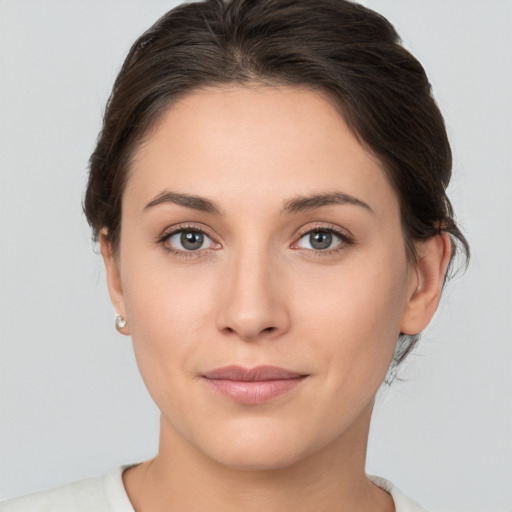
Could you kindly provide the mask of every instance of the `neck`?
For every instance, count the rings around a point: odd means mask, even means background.
[[[357,510],[371,510],[377,512],[394,512],[393,500],[387,493],[368,481],[365,474],[366,449],[371,413],[371,406],[343,435],[332,443],[311,455],[303,457],[283,467],[261,470],[242,469],[225,466],[206,456],[185,440],[162,418],[159,454],[155,458],[125,471],[123,478],[129,497],[137,512],[211,511],[278,512],[304,512],[313,510],[321,512],[345,512]]]

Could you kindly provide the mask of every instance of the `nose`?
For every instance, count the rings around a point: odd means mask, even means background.
[[[218,305],[217,324],[218,329],[224,333],[246,341],[253,341],[259,339],[275,339],[288,330],[290,325],[290,317],[286,298],[282,272],[280,272],[278,262],[273,261],[267,252],[247,249],[243,254],[239,254],[226,263],[227,269],[224,276]]]

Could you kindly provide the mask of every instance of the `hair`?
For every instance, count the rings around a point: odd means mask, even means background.
[[[444,232],[449,233],[452,243],[451,268],[458,249],[469,259],[469,245],[455,222],[453,210],[445,191],[451,178],[452,156],[443,118],[431,93],[431,86],[422,65],[404,48],[394,27],[380,14],[348,0],[206,0],[180,5],[164,15],[133,44],[115,81],[104,115],[103,126],[90,159],[90,173],[84,201],[84,210],[96,241],[104,227],[115,252],[119,245],[122,197],[129,173],[130,163],[137,149],[171,104],[201,88],[234,84],[252,84],[296,86],[320,92],[334,105],[362,146],[377,157],[398,198],[407,256],[415,260],[414,242],[425,240]],[[400,334],[392,368],[397,368],[418,341],[419,337]]]

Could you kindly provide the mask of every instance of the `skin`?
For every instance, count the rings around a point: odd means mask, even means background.
[[[320,94],[297,88],[258,86],[226,86],[198,91],[172,105],[135,154],[123,199],[119,252],[113,254],[106,229],[100,239],[113,306],[129,321],[123,333],[132,335],[138,366],[149,391],[161,412],[160,448],[157,457],[124,472],[124,484],[136,511],[316,511],[395,510],[391,496],[368,481],[364,471],[369,426],[375,395],[389,367],[399,333],[416,334],[426,327],[437,307],[450,252],[449,235],[443,234],[417,245],[418,263],[407,260],[397,198],[378,161],[361,147],[340,116]],[[202,374],[233,363],[248,368],[266,364],[308,375],[295,389],[259,405],[238,404],[206,386]],[[369,206],[347,203],[283,212],[285,206],[298,197],[336,193],[348,194]],[[205,211],[166,201],[146,207],[165,192],[199,196],[215,203],[221,213]],[[162,241],[162,236],[176,229],[203,231],[208,236],[199,250],[187,252],[177,235]],[[316,249],[308,232],[338,231],[328,249]]]

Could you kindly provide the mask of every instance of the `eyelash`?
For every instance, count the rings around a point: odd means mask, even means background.
[[[338,253],[343,250],[348,246],[352,246],[355,243],[352,237],[344,233],[332,226],[321,226],[319,225],[301,232],[293,245],[295,245],[304,237],[312,233],[319,232],[332,234],[340,240],[340,243],[332,249],[321,250],[309,249],[304,249],[312,256],[317,257],[324,257]],[[202,253],[208,249],[202,249],[195,251],[187,251],[173,248],[169,245],[165,243],[176,234],[188,231],[200,233],[213,240],[213,238],[202,228],[188,224],[175,226],[171,231],[167,231],[157,238],[156,243],[163,246],[165,250],[169,253],[182,258],[194,258],[201,257]]]

